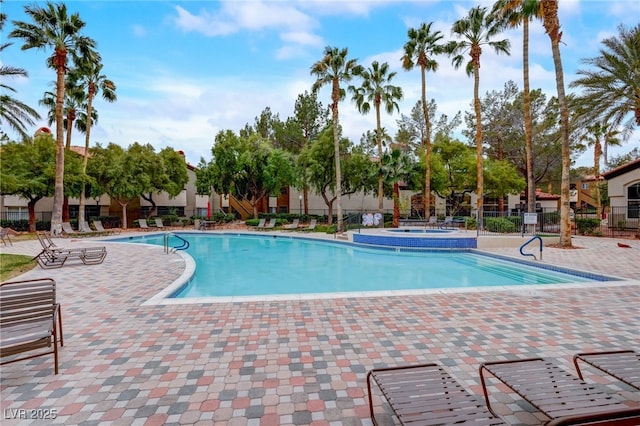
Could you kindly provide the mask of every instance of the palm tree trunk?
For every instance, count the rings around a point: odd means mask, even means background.
[[[399,183],[396,181],[393,186],[393,199],[394,203],[393,208],[393,222],[392,226],[397,229],[399,225],[400,212],[399,203],[400,198],[399,187]]]
[[[55,179],[53,208],[51,222],[51,231],[53,235],[59,235],[62,231],[62,212],[64,193],[64,156],[65,152],[64,147],[63,105],[64,95],[64,75],[65,77],[64,59],[57,58],[60,54],[56,51],[56,62],[62,65],[57,66],[56,111],[56,158]]]
[[[556,77],[556,81],[560,114],[560,118],[562,147],[561,151],[562,161],[561,188],[561,202],[560,245],[563,247],[571,247],[570,196],[570,158],[569,123],[569,116],[564,87],[564,78],[559,45],[561,36],[558,18],[558,4],[557,0],[546,0],[542,2],[543,14],[543,25],[551,41],[552,53]]]
[[[526,171],[527,187],[527,211],[531,213],[535,212],[535,185],[533,169],[532,131],[531,106],[529,72],[529,18],[523,19],[523,82],[524,86],[523,93],[523,107],[525,134]]]
[[[337,221],[337,229],[338,233],[343,233],[343,225],[341,199],[341,176],[340,145],[339,122],[339,116],[338,105],[340,98],[340,92],[338,80],[334,80],[332,90],[332,104],[331,106],[332,110],[333,126],[334,146],[336,182],[336,199]],[[330,225],[332,222],[332,214],[330,214],[328,220]]]
[[[596,136],[594,146],[594,176],[596,181],[595,188],[596,212],[596,216],[598,220],[602,219],[601,195],[599,186],[600,170],[599,163],[600,165],[600,159],[602,152],[602,147],[600,141],[599,136]]]
[[[431,204],[430,201],[431,188],[430,184],[431,174],[431,169],[430,165],[431,161],[431,146],[430,139],[431,137],[430,133],[431,129],[427,103],[426,94],[426,71],[424,66],[421,66],[422,104],[423,113],[425,120],[425,134],[423,144],[425,148],[425,179],[423,199],[425,211],[424,213],[425,218],[429,218],[431,214],[430,209]]]
[[[479,93],[479,66],[474,65],[474,107],[476,119],[476,140],[477,162],[477,224],[478,230],[483,230],[483,158],[481,112]]]
[[[85,185],[84,176],[86,173],[87,164],[88,160],[88,153],[90,141],[90,131],[92,124],[92,119],[91,115],[93,94],[90,86],[88,91],[87,110],[86,126],[85,139],[85,151],[84,151],[82,167],[83,179],[81,186],[81,190],[79,198],[79,210],[78,217],[79,223],[85,221],[85,202],[86,204],[85,195]]]
[[[380,100],[376,98],[375,106],[376,110],[376,136],[378,148],[378,160],[379,164],[378,171],[378,209],[379,213],[383,214],[383,182],[382,159],[383,152],[382,149],[381,118],[380,115]]]

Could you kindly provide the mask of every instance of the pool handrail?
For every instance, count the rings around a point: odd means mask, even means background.
[[[533,236],[533,237],[523,244],[520,248],[520,254],[524,256],[530,256],[534,257],[535,260],[542,260],[543,244],[542,238],[539,236]],[[535,254],[531,253],[524,253],[523,250],[526,246],[535,240],[539,240],[539,242],[540,259],[536,258]]]

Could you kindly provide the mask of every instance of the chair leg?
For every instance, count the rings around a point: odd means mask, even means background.
[[[62,319],[61,308],[59,308],[58,311],[58,322],[60,337],[60,345],[61,347],[64,346],[63,338]]]

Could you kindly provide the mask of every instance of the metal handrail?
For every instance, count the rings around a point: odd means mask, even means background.
[[[542,260],[543,244],[542,238],[539,236],[533,236],[533,237],[523,244],[520,248],[520,254],[524,256],[530,256],[534,257],[535,260],[538,260],[534,254],[532,253],[524,253],[523,250],[525,246],[526,246],[535,240],[539,240],[539,244],[540,258],[539,260]]]
[[[185,250],[189,248],[190,244],[188,241],[180,236],[173,233],[169,232],[164,234],[164,249],[165,253],[167,253],[180,250]],[[182,245],[169,248],[169,241],[171,236],[173,236],[177,238],[182,241]]]

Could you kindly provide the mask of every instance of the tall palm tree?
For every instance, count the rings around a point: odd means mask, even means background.
[[[71,149],[72,130],[74,126],[80,131],[83,127],[75,120],[79,118],[79,114],[86,108],[84,93],[77,87],[71,86],[67,78],[65,81],[66,86],[65,90],[63,106],[63,127],[66,133],[65,140],[65,149]],[[46,91],[43,97],[38,103],[48,109],[47,116],[47,120],[49,127],[56,122],[56,93],[51,91]]]
[[[117,99],[115,83],[107,78],[102,72],[103,64],[98,61],[88,61],[82,60],[78,62],[78,67],[75,72],[71,74],[70,79],[74,87],[80,87],[86,89],[86,100],[85,147],[82,170],[84,175],[86,172],[90,140],[90,131],[93,124],[93,100],[96,95],[101,93],[104,100],[108,102],[113,102]],[[79,207],[78,220],[80,224],[85,221],[85,183],[83,179],[79,200]]]
[[[569,84],[571,88],[582,88],[583,94],[578,98],[584,112],[593,119],[599,118],[616,126],[622,124],[625,128],[625,137],[631,131],[634,126],[640,126],[640,79],[638,75],[638,64],[640,60],[640,23],[630,30],[623,26],[619,27],[619,37],[611,37],[602,41],[604,46],[597,57],[584,59],[583,62],[596,69],[578,70],[577,74],[582,76]],[[624,122],[628,115],[629,119]]]
[[[40,119],[40,116],[36,110],[9,95],[4,94],[0,96],[0,123],[5,122],[23,138],[29,137],[26,127],[26,125],[35,126],[35,120]],[[7,77],[28,77],[27,71],[21,68],[9,66],[4,64],[0,66],[0,76],[3,80]],[[11,92],[16,93],[15,89],[3,83],[0,83],[0,91],[5,92]],[[0,32],[2,32],[6,18],[5,13],[0,13]],[[5,48],[13,43],[2,43],[0,46],[0,55]]]
[[[417,64],[420,68],[421,74],[421,83],[422,107],[426,128],[426,132],[422,142],[425,152],[425,179],[423,199],[426,217],[430,216],[431,204],[431,164],[431,129],[426,92],[426,72],[431,71],[435,72],[438,67],[438,63],[433,57],[444,52],[444,46],[441,42],[443,36],[440,31],[431,31],[431,27],[432,23],[427,24],[423,23],[417,29],[411,28],[408,31],[408,40],[404,46],[404,54],[402,58],[403,68],[406,70],[412,70]]]
[[[560,30],[560,24],[558,16],[558,0],[545,0],[540,2],[543,19],[543,26],[550,39],[553,59],[556,77],[556,82],[560,115],[561,151],[562,164],[561,181],[560,243],[561,247],[571,247],[570,196],[570,160],[569,113],[565,91],[563,70],[559,46],[562,34]]]
[[[312,91],[315,95],[325,85],[331,85],[331,104],[334,145],[336,184],[337,228],[339,233],[343,231],[343,224],[341,200],[341,192],[340,143],[339,112],[338,106],[340,101],[345,98],[345,90],[340,87],[340,83],[350,81],[353,77],[354,68],[358,67],[356,59],[347,59],[348,49],[344,48],[340,49],[336,47],[327,46],[324,51],[323,58],[311,67],[311,75],[315,76],[316,80],[312,86]],[[333,219],[329,217],[329,222]]]
[[[522,24],[523,34],[523,110],[525,137],[525,147],[527,182],[527,211],[531,213],[535,212],[535,182],[533,170],[532,127],[530,86],[529,71],[529,24],[532,18],[541,18],[540,0],[498,0],[494,5],[493,11],[508,26],[514,28]]]
[[[70,16],[64,3],[54,5],[48,2],[45,7],[34,5],[27,5],[24,10],[33,22],[14,21],[14,29],[8,36],[23,39],[22,50],[35,49],[53,49],[53,54],[47,61],[50,67],[54,68],[57,76],[56,83],[56,166],[53,208],[51,223],[51,231],[57,234],[61,232],[64,181],[64,161],[63,108],[65,85],[65,76],[68,66],[68,54],[86,57],[97,57],[95,50],[95,41],[80,34],[85,25],[76,12]]]
[[[463,54],[468,53],[471,59],[466,63],[466,72],[468,76],[474,75],[474,106],[476,121],[477,186],[477,222],[480,230],[483,226],[483,155],[481,109],[479,94],[480,70],[480,58],[482,51],[482,46],[489,46],[498,54],[502,53],[509,54],[510,42],[506,39],[496,41],[492,40],[501,33],[504,25],[492,15],[488,13],[485,7],[474,7],[469,12],[468,16],[460,19],[453,24],[452,34],[461,40],[450,42],[447,46],[447,51],[452,57],[452,63],[456,69],[460,67],[464,60]]]
[[[397,72],[389,72],[389,67],[388,63],[379,64],[378,61],[373,61],[371,67],[367,69],[360,67],[354,68],[354,74],[362,78],[362,82],[361,86],[357,88],[350,86],[349,89],[354,93],[353,97],[360,112],[366,115],[371,109],[372,103],[375,110],[376,116],[376,130],[375,134],[378,152],[378,162],[381,163],[383,152],[381,118],[380,113],[382,105],[388,114],[392,114],[394,110],[399,111],[399,107],[397,101],[402,100],[403,94],[401,87],[392,85],[391,80],[396,76]],[[382,214],[384,197],[383,188],[383,176],[382,167],[379,167],[378,180],[378,211]]]

